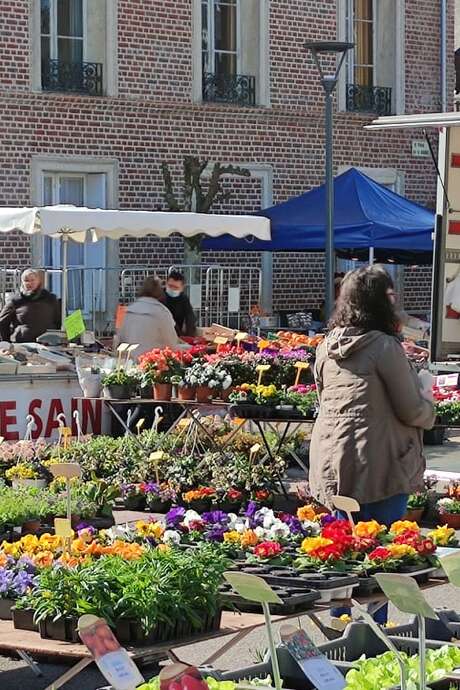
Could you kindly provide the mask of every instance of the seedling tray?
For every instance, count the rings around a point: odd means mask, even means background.
[[[314,603],[320,598],[318,591],[305,588],[273,586],[272,589],[282,600],[283,604],[270,604],[270,609],[273,615],[288,615],[310,609]],[[230,584],[225,584],[220,587],[222,605],[224,609],[237,609],[242,612],[258,613],[262,611],[262,607],[259,603],[249,601],[243,598],[232,589]]]
[[[453,639],[460,640],[460,615],[456,612],[452,610],[437,609],[436,611],[440,617],[440,620],[436,620],[426,619],[426,635],[427,639],[439,641],[449,642]],[[416,617],[413,617],[409,623],[391,628],[390,632],[392,636],[400,636],[418,638],[418,623]]]

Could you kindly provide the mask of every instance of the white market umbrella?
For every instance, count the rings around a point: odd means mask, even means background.
[[[124,236],[143,237],[150,234],[164,238],[176,233],[188,238],[201,234],[211,237],[227,234],[240,238],[251,236],[261,240],[271,240],[269,219],[256,216],[239,216],[170,212],[94,209],[64,205],[42,207],[20,208],[0,207],[0,232],[7,232],[17,230],[30,235],[37,233],[54,238],[61,238],[63,243],[62,317],[66,317],[67,287],[67,243],[69,239],[79,242],[85,242],[89,232],[93,242],[105,237],[116,240]]]

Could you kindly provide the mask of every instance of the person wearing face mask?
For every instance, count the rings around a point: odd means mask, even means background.
[[[2,341],[21,343],[33,342],[41,335],[49,330],[55,330],[60,328],[60,309],[57,297],[43,287],[43,272],[35,269],[27,269],[22,273],[20,292],[14,295],[11,300],[6,303],[0,314],[0,337]]]
[[[173,269],[168,273],[165,290],[164,303],[170,311],[173,317],[178,336],[194,337],[196,334],[196,322],[194,312],[191,304],[187,296],[184,292],[185,284],[184,275],[176,269]]]

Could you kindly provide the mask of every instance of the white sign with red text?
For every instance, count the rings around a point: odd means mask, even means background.
[[[64,414],[67,426],[71,427],[73,437],[78,435],[73,413],[77,409],[79,413],[82,434],[100,434],[109,432],[109,413],[101,400],[81,399],[82,392],[77,379],[64,377],[58,379],[17,380],[0,382],[0,435],[7,441],[15,441],[24,438],[27,423],[26,418],[30,414],[35,422],[32,432],[32,440],[39,437],[50,438],[57,438],[59,425],[58,415]]]

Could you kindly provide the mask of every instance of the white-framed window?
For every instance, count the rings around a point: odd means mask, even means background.
[[[234,76],[238,73],[239,59],[238,42],[240,38],[239,23],[240,0],[201,0],[202,34],[202,63],[203,75],[209,73],[225,76]]]
[[[193,100],[197,101],[226,103],[246,106],[269,105],[269,0],[192,0],[193,40],[193,77],[192,88]]]
[[[75,92],[93,96],[109,95],[117,96],[117,82],[118,0],[31,0],[31,81],[33,90],[42,91]]]
[[[404,62],[405,8],[405,0],[337,0],[338,39],[354,42],[354,48],[347,52],[345,67],[339,77],[339,109],[348,111],[386,115],[404,112],[404,80],[405,68]]]

